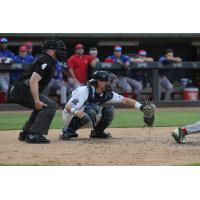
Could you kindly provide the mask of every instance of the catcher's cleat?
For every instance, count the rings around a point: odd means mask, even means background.
[[[62,135],[59,136],[59,139],[64,140],[69,140],[70,138],[74,138],[78,137],[78,134],[73,131],[73,130],[69,128],[65,128],[61,131],[63,132]]]
[[[43,135],[38,133],[31,133],[27,135],[25,139],[25,140],[27,143],[42,144],[46,144],[50,143],[50,140]]]
[[[90,138],[96,138],[107,139],[112,137],[113,136],[109,133],[101,132],[103,133],[97,133],[93,130],[92,129],[90,136]]]
[[[28,134],[28,132],[20,132],[19,137],[18,135],[18,140],[21,141],[25,141],[26,137]]]
[[[176,129],[172,131],[172,136],[177,143],[181,144],[185,144],[186,142],[186,137],[181,128],[176,128]]]

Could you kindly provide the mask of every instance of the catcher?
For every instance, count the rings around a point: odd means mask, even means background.
[[[111,137],[111,134],[104,131],[109,126],[113,119],[114,115],[114,110],[112,106],[105,106],[105,103],[109,103],[112,104],[117,103],[121,103],[128,106],[132,108],[140,109],[144,114],[144,121],[148,127],[152,127],[154,120],[155,105],[148,103],[142,104],[133,99],[124,97],[112,91],[116,86],[117,81],[117,77],[112,73],[105,71],[97,71],[93,73],[93,79],[89,81],[86,86],[82,86],[73,91],[71,97],[67,103],[63,112],[63,119],[66,124],[62,131],[62,135],[60,135],[60,139],[65,140],[78,137],[76,131],[87,124],[92,126],[90,137],[93,138],[102,138],[106,139]]]

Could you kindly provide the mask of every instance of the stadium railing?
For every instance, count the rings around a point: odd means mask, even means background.
[[[162,65],[162,64],[158,62],[146,63],[134,63],[132,62],[129,67],[130,69],[134,69],[139,70],[137,69],[151,70],[152,72],[152,82],[153,96],[153,100],[158,101],[159,99],[159,94],[160,90],[159,83],[159,70],[164,70],[169,69],[167,70],[182,69],[180,70],[187,69],[192,69],[196,70],[200,69],[200,62],[184,62],[176,64],[174,64]],[[26,70],[27,68],[30,64],[0,64],[0,72],[4,72],[17,71],[21,70],[22,71]],[[99,69],[106,70],[110,71],[120,69],[121,67],[119,64],[115,63],[109,63],[103,62],[98,65],[97,65],[95,69]]]

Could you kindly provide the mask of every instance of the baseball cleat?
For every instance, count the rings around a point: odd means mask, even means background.
[[[112,137],[113,136],[109,133],[101,132],[103,133],[97,133],[93,130],[92,129],[90,136],[90,138],[96,138],[107,139]]]
[[[61,131],[63,132],[62,135],[59,136],[59,139],[64,140],[68,140],[72,138],[77,138],[78,136],[78,134],[73,131],[73,130],[69,128],[65,128]]]
[[[50,140],[43,135],[38,133],[30,133],[32,134],[28,134],[25,139],[25,140],[27,143],[42,144],[46,144],[50,143]]]
[[[21,141],[25,141],[26,137],[28,134],[28,132],[20,132],[19,137],[18,135],[18,140]]]
[[[177,143],[184,144],[186,143],[186,137],[181,128],[176,128],[176,129],[172,131],[172,136]]]

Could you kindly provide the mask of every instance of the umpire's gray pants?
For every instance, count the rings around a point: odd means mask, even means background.
[[[23,127],[23,131],[25,132],[29,132],[38,133],[46,135],[48,134],[48,131],[54,116],[56,111],[56,103],[54,102],[46,96],[41,94],[39,94],[39,100],[48,105],[41,110],[39,111],[35,110],[34,106],[35,106],[32,96],[31,94],[27,100],[27,104],[24,106],[34,109],[30,117]]]

